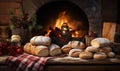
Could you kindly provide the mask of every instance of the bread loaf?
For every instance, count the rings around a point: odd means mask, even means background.
[[[64,53],[68,54],[71,49],[72,49],[70,45],[64,45],[61,49],[63,53]]]
[[[69,56],[74,57],[79,57],[80,53],[84,50],[82,49],[71,49],[69,53]]]
[[[40,57],[44,56],[48,56],[49,54],[49,52],[48,47],[44,46],[36,46],[34,50],[32,51],[34,51],[36,56],[40,56]],[[34,53],[33,52],[33,54],[34,54]]]
[[[79,56],[81,59],[91,59],[93,57],[93,53],[89,52],[81,52]]]
[[[111,58],[114,57],[115,57],[115,53],[113,52],[109,52],[108,51],[107,56]]]
[[[99,52],[102,52],[107,53],[112,51],[112,48],[108,46],[107,47],[103,47],[99,48]]]
[[[47,45],[45,46],[50,45],[51,41],[50,37],[42,36],[33,36],[35,37],[31,38],[30,43],[33,45]]]
[[[50,54],[51,56],[55,56],[61,54],[62,53],[61,49],[58,45],[54,44],[51,44],[50,47]]]
[[[100,49],[92,46],[87,46],[89,47],[86,47],[85,51],[88,52],[98,52],[99,50]]]
[[[103,60],[107,58],[107,55],[103,52],[98,52],[94,54],[93,57],[95,60]]]
[[[25,52],[26,52],[33,55],[40,56],[40,57],[43,56],[48,56],[49,52],[48,47],[44,46],[34,46],[30,43],[26,43],[26,44],[23,49],[24,51]]]
[[[23,50],[25,51],[23,52],[31,53],[31,49],[30,49],[32,45],[31,43],[26,43],[24,46]]]
[[[75,41],[71,41],[67,44],[70,45],[71,48],[75,48],[80,49],[78,48],[83,49],[85,48],[85,44],[83,42],[77,41],[73,40]]]
[[[110,46],[111,45],[111,41],[106,38],[96,38],[91,41],[91,45],[94,47],[99,47],[97,48],[101,47]]]

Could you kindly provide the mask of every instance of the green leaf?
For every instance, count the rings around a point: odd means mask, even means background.
[[[12,31],[15,27],[15,25],[11,24],[9,26]]]

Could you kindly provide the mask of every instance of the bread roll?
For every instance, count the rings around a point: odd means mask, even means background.
[[[30,43],[26,43],[23,49],[24,51],[25,52],[26,52],[33,55],[40,56],[48,56],[49,52],[48,47],[44,46],[34,46]]]
[[[51,44],[50,47],[50,54],[51,56],[55,56],[61,54],[62,53],[61,49],[58,45],[54,44]]]
[[[106,38],[96,38],[91,41],[91,45],[94,47],[99,47],[97,48],[101,47],[110,46],[111,45],[111,41]]]
[[[115,57],[115,53],[113,52],[109,52],[108,51],[107,56],[111,58],[114,57]]]
[[[78,48],[83,49],[85,48],[85,44],[83,42],[77,41],[73,40],[75,41],[71,41],[67,44],[69,45],[73,48],[77,48],[78,50]]]
[[[94,55],[90,52],[81,52],[79,56],[80,58],[85,59],[91,59],[93,56]]]
[[[95,60],[103,60],[107,58],[107,55],[103,52],[98,52],[94,54],[93,57]]]
[[[42,36],[33,36],[35,37],[31,38],[30,43],[33,45],[50,45],[51,41],[50,37]]]
[[[98,52],[99,50],[100,49],[92,46],[88,46],[85,50],[87,52]]]
[[[69,52],[72,48],[71,49],[70,45],[64,45],[61,49],[63,53],[64,53],[68,54]]]
[[[84,50],[82,49],[71,49],[69,53],[69,56],[74,57],[79,57],[80,53]]]
[[[100,49],[99,47],[99,52],[102,52],[107,53],[112,51],[112,48],[108,47],[101,47]]]

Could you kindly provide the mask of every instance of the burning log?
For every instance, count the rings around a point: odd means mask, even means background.
[[[65,35],[62,34],[62,30],[56,27],[55,29],[54,29],[50,27],[49,29],[52,31],[50,32],[49,36],[52,40],[52,43],[54,43],[62,47],[64,45],[68,43],[71,39],[71,34],[70,33]]]

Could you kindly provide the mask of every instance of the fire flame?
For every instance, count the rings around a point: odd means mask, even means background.
[[[72,31],[74,31],[72,30],[77,28],[75,27],[73,27],[80,23],[80,22],[75,21],[69,17],[69,14],[68,16],[66,11],[62,11],[64,12],[61,12],[56,20],[56,22],[54,26],[52,28],[56,29],[55,28],[55,27],[59,28],[60,30],[63,23],[67,23],[69,27],[69,30]],[[72,32],[72,37],[79,37],[80,36],[79,32],[75,30],[76,31]],[[49,33],[52,31],[48,30],[48,33],[44,36],[49,36]],[[73,25],[73,24],[74,24],[75,25]]]
[[[58,27],[60,30],[63,23],[68,23],[68,16],[66,15],[66,11],[62,12],[59,14],[59,17],[56,21],[55,27]]]

